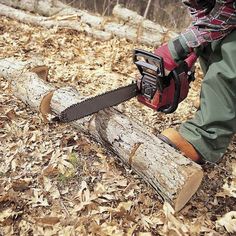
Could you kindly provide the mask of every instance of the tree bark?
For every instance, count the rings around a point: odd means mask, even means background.
[[[71,123],[78,130],[88,133],[96,140],[115,153],[117,157],[132,169],[148,183],[167,201],[172,205],[175,211],[180,211],[197,190],[203,177],[203,172],[200,166],[188,159],[184,157],[169,146],[158,139],[155,135],[148,133],[143,125],[138,124],[115,109],[111,108],[99,112],[93,115]],[[40,66],[29,70],[29,65],[25,69],[24,63],[11,59],[11,63],[7,60],[0,60],[0,76],[4,77],[11,82],[11,88],[15,95],[27,104],[40,112],[52,112],[57,115],[67,107],[80,101],[83,99],[75,89],[69,87],[65,88],[57,89],[51,86],[44,80],[47,73],[46,67]],[[17,80],[14,76],[17,75]]]
[[[52,86],[46,83],[47,76],[48,72],[48,68],[42,65],[42,62],[35,60],[30,61],[26,62],[17,61],[12,58],[7,59],[0,59],[0,77],[4,77],[10,82],[10,86],[12,93],[26,104],[36,110],[40,112],[46,120],[46,116],[50,111],[49,107],[45,105],[51,97],[55,88]]]
[[[133,27],[129,25],[120,24],[112,22],[113,23],[108,23],[105,25],[104,26],[105,31],[108,32],[109,32],[116,36],[120,38],[125,38],[133,42],[143,43],[143,44],[154,47],[159,46],[162,42],[163,38],[163,34],[157,31],[155,34],[144,30],[141,28]]]

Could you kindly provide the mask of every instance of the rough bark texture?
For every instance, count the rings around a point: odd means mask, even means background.
[[[129,22],[129,24],[134,25],[142,25],[142,27],[149,31],[156,32],[166,32],[167,30],[168,29],[164,27],[144,18],[144,17],[135,12],[123,7],[120,5],[116,5],[113,10],[113,15],[120,19],[121,19],[125,22]]]
[[[164,34],[168,32],[169,30],[166,28],[154,22],[149,20],[138,14],[138,13],[123,7],[119,4],[115,6],[113,10],[113,15],[120,19],[124,22],[137,27],[141,27],[143,31],[147,34],[149,34],[149,37],[157,37],[156,34],[160,37],[160,34]],[[173,32],[169,32],[170,36],[170,37],[174,37],[178,35]]]
[[[12,58],[8,59],[4,59],[0,60],[0,76],[5,78],[10,82],[10,86],[12,93],[26,104],[38,111],[44,114],[45,113],[44,108],[41,101],[56,89],[41,79],[45,76],[41,76],[47,73],[47,67],[40,66],[40,70],[36,70],[36,72],[30,72],[31,68],[38,68],[37,64],[40,63],[37,60],[29,62],[17,62]]]
[[[155,34],[145,31],[140,27],[141,28],[135,27],[133,27],[129,25],[120,24],[116,23],[109,23],[104,26],[104,27],[106,31],[111,33],[116,36],[120,38],[125,38],[129,40],[134,42],[138,42],[142,43],[146,45],[150,45],[154,47],[160,45],[162,41],[163,37],[163,36],[160,32],[156,32]]]
[[[91,116],[72,123],[73,126],[81,131],[88,133],[96,140],[101,143],[115,153],[127,165],[131,168],[148,183],[167,201],[171,204],[176,211],[179,211],[188,201],[198,188],[201,182],[203,175],[201,167],[195,163],[187,159],[178,153],[172,148],[158,139],[155,135],[148,133],[143,125],[139,125],[115,109],[106,109]],[[0,60],[0,75],[12,81],[12,87],[14,94],[27,104],[40,111],[43,104],[45,110],[52,110],[54,114],[58,114],[67,107],[84,99],[78,93],[74,88],[68,88],[56,89],[49,85],[44,81],[39,78],[39,75],[45,74],[46,70],[42,68],[42,70],[36,70],[37,73],[32,72],[25,72],[16,78],[14,75],[22,71],[23,67],[21,62],[11,61],[13,66],[9,67],[9,61]],[[6,71],[6,63],[10,73]]]

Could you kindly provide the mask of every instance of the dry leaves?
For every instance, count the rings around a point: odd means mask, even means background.
[[[217,224],[218,226],[222,226],[226,228],[227,232],[232,233],[236,233],[236,211],[231,211],[233,212],[230,212],[226,214],[221,218],[217,221]]]
[[[69,126],[53,124],[45,124],[36,113],[32,111],[14,97],[8,89],[8,83],[1,77],[0,85],[0,235],[125,235],[130,236],[137,235],[141,236],[158,235],[224,235],[235,230],[235,169],[235,142],[230,145],[229,152],[220,166],[205,166],[206,178],[201,188],[182,212],[178,214],[174,214],[167,204],[163,204],[154,191],[120,163],[115,162],[115,157],[83,134],[78,133]],[[2,25],[0,39],[1,50],[0,58],[13,56],[23,60],[35,56],[42,59],[49,68],[49,81],[57,86],[71,85],[78,88],[82,95],[92,96],[130,82],[137,72],[132,62],[132,49],[138,47],[153,50],[140,45],[130,43],[124,40],[113,39],[104,43],[95,40],[73,31],[55,28],[48,30],[19,23],[9,19],[2,17],[0,23]],[[118,107],[121,111],[139,120],[157,133],[171,125],[177,125],[187,118],[191,117],[195,111],[191,104],[199,94],[199,86],[202,75],[199,71],[188,98],[173,115],[158,114],[141,105],[134,99]]]

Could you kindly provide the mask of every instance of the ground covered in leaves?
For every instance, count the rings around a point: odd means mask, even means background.
[[[151,187],[147,185],[129,169],[116,160],[114,156],[86,135],[77,132],[68,125],[60,125],[52,123],[45,124],[38,114],[13,96],[9,89],[7,81],[1,78],[0,85],[0,235],[133,235],[147,236],[152,235],[233,235],[236,231],[236,158],[235,152],[236,140],[232,141],[227,153],[219,165],[208,164],[203,167],[206,174],[202,185],[193,198],[180,213],[173,214],[169,206],[158,197]],[[38,27],[33,27],[2,17],[0,21],[0,58],[14,57],[20,60],[24,60],[34,57],[41,58],[50,69],[49,82],[59,87],[66,86],[76,87],[83,95],[92,96],[130,82],[137,72],[132,62],[132,49],[138,47],[152,50],[141,45],[130,43],[125,40],[113,39],[107,42],[101,42],[71,30],[55,28],[48,30]],[[167,127],[176,126],[193,115],[195,111],[192,104],[198,95],[200,89],[201,73],[198,69],[197,78],[192,87],[190,95],[181,105],[176,113],[171,115],[158,114],[142,106],[134,99],[124,104],[119,105],[119,109],[133,119],[137,119],[152,132],[157,134]]]

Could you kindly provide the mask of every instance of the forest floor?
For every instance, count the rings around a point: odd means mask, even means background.
[[[236,138],[232,141],[226,154],[219,165],[208,164],[204,165],[205,177],[200,188],[191,200],[181,212],[172,214],[168,205],[161,200],[151,187],[146,184],[128,168],[116,161],[113,154],[107,151],[100,145],[84,134],[76,132],[70,125],[62,125],[51,123],[45,124],[39,115],[13,96],[6,80],[0,77],[0,235],[114,235],[138,235],[142,236],[161,235],[235,235],[236,225]],[[71,30],[54,28],[49,30],[38,27],[32,27],[1,16],[0,21],[0,58],[14,57],[20,60],[26,60],[33,57],[41,58],[50,69],[48,81],[58,87],[67,86],[75,86],[83,95],[92,96],[116,87],[127,84],[136,76],[137,70],[132,62],[132,49],[139,48],[154,50],[143,46],[115,38],[107,42],[101,42]],[[133,119],[138,120],[152,132],[157,134],[167,127],[177,127],[183,121],[192,117],[196,110],[192,104],[199,94],[202,74],[198,68],[196,81],[192,85],[190,93],[188,97],[174,114],[166,115],[154,112],[142,106],[134,99],[118,106],[120,110]]]

